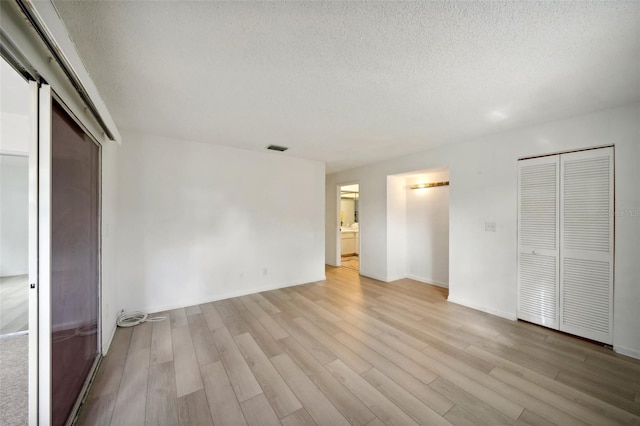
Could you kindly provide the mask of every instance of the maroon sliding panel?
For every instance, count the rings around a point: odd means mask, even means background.
[[[52,109],[52,166],[51,247],[51,296],[52,348],[51,370],[52,378],[52,425],[64,425],[72,411],[98,355],[99,271],[99,148],[73,120],[61,106],[54,101]]]

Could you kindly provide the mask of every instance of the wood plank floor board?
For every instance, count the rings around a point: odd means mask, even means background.
[[[328,370],[355,395],[368,406],[369,409],[384,423],[388,425],[413,425],[417,424],[414,420],[390,400],[364,379],[340,360],[337,360],[327,365]]]
[[[185,308],[185,314],[188,316],[196,314],[200,314],[202,313],[200,308],[199,305],[194,305]]]
[[[441,415],[447,412],[453,405],[453,403],[440,394],[434,391],[427,385],[380,354],[367,346],[347,333],[340,333],[334,337],[347,346],[351,348],[376,368],[391,378],[398,383],[401,383],[404,389]]]
[[[613,423],[613,419],[607,416],[602,414],[596,410],[577,403],[571,399],[550,391],[500,367],[496,367],[491,374],[503,381],[526,392],[566,413],[575,417],[586,423],[594,426]]]
[[[514,425],[516,420],[505,415],[470,393],[466,392],[443,378],[439,378],[429,385],[435,390],[443,395],[455,403],[455,406],[447,414],[458,416],[469,420],[476,419],[477,423],[492,425]],[[456,408],[463,410],[467,414],[460,413],[456,413]],[[446,414],[444,418],[448,418]]]
[[[195,352],[199,365],[203,366],[220,360],[220,356],[215,345],[213,334],[209,328],[206,319],[202,313],[194,313],[188,316],[188,323]]]
[[[111,344],[110,350],[102,360],[101,365],[97,372],[93,382],[90,397],[95,398],[105,395],[116,395],[118,391],[122,377],[123,372],[128,356],[130,342],[133,334],[133,328],[118,328]]]
[[[480,426],[484,425],[491,426],[489,425],[461,408],[460,406],[456,405],[449,410],[443,417],[452,424],[456,426]]]
[[[114,411],[111,420],[111,425],[132,424],[141,425],[145,423],[145,420],[150,353],[150,348],[145,348],[138,351],[128,353],[123,373],[114,407]]]
[[[516,347],[517,349],[545,360],[558,366],[569,365],[573,363],[582,363],[587,358],[584,354],[573,351],[567,351],[557,346],[545,344],[545,342],[525,339],[516,334],[508,333],[504,333],[492,340],[497,343],[512,347]]]
[[[297,304],[302,309],[312,312],[319,317],[326,321],[330,322],[336,322],[341,320],[340,318],[329,311],[325,309],[313,302],[309,299],[303,295],[298,293],[295,297],[293,297],[291,302]]]
[[[165,425],[169,426],[178,424],[178,412],[176,390],[175,373],[173,361],[169,361],[164,363],[151,365],[149,369],[145,421],[145,425]]]
[[[357,354],[347,347],[338,341],[332,336],[327,334],[321,329],[303,317],[301,317],[294,320],[305,331],[332,352],[340,359],[357,372],[362,373],[373,367],[370,364]]]
[[[342,426],[347,424],[379,426],[383,424],[524,425],[640,425],[640,361],[614,352],[592,342],[522,321],[511,321],[446,301],[448,290],[407,279],[386,283],[360,276],[347,268],[326,268],[326,280],[158,313],[168,320],[117,329],[108,354],[102,360],[89,393],[79,412],[77,425],[140,425],[144,424],[215,425],[277,424]]]
[[[323,299],[315,302],[329,310],[334,309],[334,313],[341,312],[340,316],[342,320],[360,329],[366,333],[375,336],[384,332],[385,328],[381,327],[380,324],[376,324],[373,319],[364,319],[353,315],[343,310],[338,309],[334,303],[335,302],[328,302],[327,299]],[[335,326],[340,326],[339,321]]]
[[[599,396],[593,396],[587,392],[583,391],[581,386],[571,385],[567,385],[557,379],[555,380],[518,364],[502,358],[480,348],[470,346],[468,350],[494,363],[498,366],[515,373],[529,381],[559,394],[564,395],[581,404],[592,407],[611,418],[617,418],[624,422],[631,422],[636,421],[640,424],[640,419],[630,414],[640,415],[640,406],[627,399],[608,394],[604,395],[595,389],[590,389]]]
[[[446,421],[442,416],[423,403],[395,382],[375,368],[373,368],[362,375],[366,380],[389,399],[413,418],[418,424],[425,425],[450,425],[450,422]]]
[[[524,408],[522,405],[516,403],[507,397],[502,393],[497,392],[494,386],[499,383],[490,376],[475,369],[450,357],[444,362],[428,355],[438,354],[428,346],[422,351],[418,351],[390,336],[382,335],[380,339],[393,346],[415,362],[428,368],[440,377],[442,377],[463,390],[476,396],[481,400],[512,419],[517,419]],[[458,369],[451,366],[458,366]],[[464,373],[458,370],[463,369]]]
[[[529,426],[554,426],[555,424],[527,409],[525,409],[519,418],[517,422],[518,425]]]
[[[213,306],[215,307],[227,329],[232,336],[234,336],[248,332],[249,330],[245,322],[238,314],[231,299],[224,300],[213,302]]]
[[[377,353],[385,357],[391,362],[427,385],[438,377],[430,370],[419,364],[398,351],[392,346],[387,345],[377,338],[372,338],[354,329],[354,327],[345,327],[345,329],[349,329],[351,336],[355,338]]]
[[[305,409],[318,425],[331,426],[346,426],[349,424],[347,421],[321,391],[301,369],[296,364],[288,354],[281,354],[271,359],[272,363],[302,404]]]
[[[229,331],[225,327],[214,331],[214,339],[229,378],[231,384],[239,401],[242,402],[262,393],[262,389],[241,353]]]
[[[490,353],[498,357],[526,367],[541,374],[554,379],[560,371],[560,368],[556,366],[522,352],[513,349],[513,348],[488,341],[484,341],[486,342],[474,343],[468,346],[465,351],[472,353],[471,348],[477,348]]]
[[[341,316],[342,319],[347,323],[360,329],[366,333],[375,337],[383,333],[386,333],[395,337],[414,348],[421,349],[427,346],[427,343],[412,336],[398,329],[369,316],[358,311],[354,311],[354,314],[348,313],[343,310]],[[336,323],[336,325],[342,328],[340,323]],[[318,301],[320,305],[323,301]]]
[[[137,326],[133,327],[133,332],[129,349],[129,353],[133,353],[142,349],[146,349],[151,347],[152,333],[152,322],[145,322]]]
[[[513,381],[495,380],[496,374],[494,372],[500,369],[495,367],[489,375],[474,369],[470,366],[455,359],[453,359],[438,351],[427,347],[423,352],[431,358],[440,362],[448,362],[449,366],[470,379],[487,387],[525,408],[533,409],[545,412],[545,415],[555,415],[555,419],[567,424],[574,421],[567,410],[557,409],[556,405],[552,403],[550,399],[541,397],[545,392],[531,392],[532,389],[539,390],[534,383],[528,382],[532,387],[528,388],[524,388],[520,386],[516,386]],[[584,411],[587,411],[586,406]]]
[[[186,313],[184,307],[179,309],[175,309],[170,311],[170,317],[171,329],[176,328],[183,327],[188,325]]]
[[[115,392],[88,399],[83,403],[76,424],[79,425],[104,426],[110,426],[117,394]]]
[[[222,362],[218,361],[208,365],[201,367],[202,376],[205,388],[206,397],[211,416],[215,425],[225,424],[241,426],[246,424],[245,418],[228,377],[226,370]]]
[[[238,347],[254,374],[263,391],[279,418],[282,418],[302,408],[302,406],[298,400],[266,356],[249,333],[246,333],[235,337]]]
[[[177,397],[181,397],[203,388],[203,385],[196,354],[188,324],[183,326],[172,329],[172,336],[176,389]]]
[[[235,304],[245,323],[249,333],[253,336],[256,342],[267,355],[269,357],[280,354],[284,351],[281,346],[273,337],[264,326],[264,322],[258,319],[241,303],[236,298]]]
[[[617,395],[632,401],[635,395],[637,382],[633,382],[627,378],[612,374],[605,374],[595,369],[590,369],[588,365],[584,364],[580,364],[562,368],[556,377],[557,380],[562,382],[571,381],[576,384],[594,387],[599,387],[602,391],[607,392],[612,395]]]
[[[303,408],[295,412],[280,420],[283,426],[315,426],[316,424],[313,419],[306,410]]]
[[[280,426],[281,424],[273,408],[267,400],[264,394],[261,394],[242,402],[241,406],[248,424],[250,426]]]
[[[214,424],[211,417],[204,389],[201,389],[178,398],[177,402],[178,410],[178,423],[172,423],[182,426],[189,426],[193,425],[202,426],[213,426]]]
[[[260,293],[256,293],[248,296],[259,305],[264,311],[270,315],[278,314],[281,311],[270,302]]]
[[[326,316],[321,314],[319,310],[311,310],[304,304],[309,300],[297,294],[292,295],[291,299],[285,303],[291,308],[287,312],[291,314],[293,312],[298,314],[294,317],[304,317],[324,330],[331,335],[338,333],[340,330],[336,328],[334,324],[336,321],[327,319]],[[322,307],[318,306],[316,307],[323,310],[321,312],[330,314],[331,318],[335,317]]]
[[[209,303],[201,304],[200,306],[202,314],[204,316],[210,331],[213,331],[219,328],[224,327],[224,323],[213,303]]]
[[[292,358],[311,380],[330,400],[347,420],[353,424],[362,425],[367,423],[372,420],[375,416],[366,406],[347,389],[311,355],[290,336],[282,340],[285,345],[288,354]]]
[[[412,323],[408,323],[394,319],[378,312],[360,308],[349,307],[344,309],[357,317],[359,311],[364,314],[373,317],[379,321],[408,335],[413,337],[418,340],[427,341],[431,338],[445,342],[460,349],[466,348],[470,343],[434,328],[429,328],[428,325],[423,325],[418,322]]]
[[[337,359],[336,355],[310,335],[295,322],[295,318],[290,317],[285,311],[273,316],[279,324],[287,331],[291,338],[295,339],[302,346],[315,358],[324,365]],[[281,341],[287,340],[288,338],[281,339]]]
[[[156,315],[168,318],[162,321],[156,321],[152,323],[151,340],[151,355],[150,364],[162,364],[173,360],[173,352],[171,332],[170,312],[163,312]]]
[[[240,298],[240,299],[245,306],[251,313],[264,327],[271,335],[276,340],[284,338],[288,336],[288,334],[261,306],[248,296]]]

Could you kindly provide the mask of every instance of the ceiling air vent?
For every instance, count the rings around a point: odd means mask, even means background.
[[[282,152],[283,152],[289,149],[290,148],[282,146],[274,145],[270,145],[266,147],[268,148],[266,149],[271,150]]]

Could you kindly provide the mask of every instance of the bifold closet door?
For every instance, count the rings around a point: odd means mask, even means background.
[[[558,296],[559,276],[559,160],[558,156],[551,156],[518,161],[519,179],[518,201],[519,205],[518,224],[518,293],[517,316],[521,319],[552,328],[559,328]]]
[[[614,247],[613,243],[614,177],[613,148],[602,148],[519,161],[518,218],[518,295],[517,316],[521,319],[583,337],[610,344],[613,339],[613,293]]]
[[[564,154],[560,156],[561,167],[560,266],[560,330],[591,339],[610,344],[612,343],[613,293],[613,216],[614,204],[613,190],[614,170],[613,148],[603,148],[586,151]]]

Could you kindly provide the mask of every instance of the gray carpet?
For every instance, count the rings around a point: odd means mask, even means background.
[[[27,425],[28,421],[28,335],[20,335],[20,336],[4,338],[0,339],[0,425],[7,426]]]

